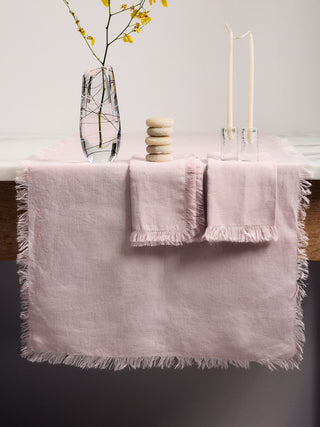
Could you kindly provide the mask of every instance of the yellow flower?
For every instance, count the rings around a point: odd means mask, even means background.
[[[123,41],[126,42],[133,43],[134,40],[133,37],[128,34],[125,34],[123,38]]]
[[[127,9],[127,4],[121,4],[120,9],[125,9],[123,10]]]
[[[107,7],[109,7],[110,3],[110,0],[101,0],[103,4]]]
[[[84,29],[81,27],[81,29],[80,27],[78,31],[79,31],[84,37],[86,33]]]
[[[147,17],[149,16],[145,17],[142,17],[141,20],[141,24],[144,25],[150,22],[151,21],[151,17]]]
[[[140,33],[141,31],[140,24],[141,23],[137,22],[134,27],[133,30],[135,32]]]
[[[138,11],[137,9],[133,8],[131,13],[131,17],[135,17],[137,15]]]
[[[91,36],[87,36],[87,40],[90,40],[91,42],[92,47],[95,43],[95,39]]]
[[[161,0],[162,6],[164,7],[168,7],[168,5],[167,0]],[[155,0],[149,0],[149,4],[151,5],[155,3],[157,1]]]

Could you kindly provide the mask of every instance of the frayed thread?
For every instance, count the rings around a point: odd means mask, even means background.
[[[185,226],[183,230],[175,226],[167,230],[135,230],[131,232],[130,239],[131,246],[137,247],[146,246],[172,245],[177,246],[196,241],[201,241],[205,228],[204,202],[203,199],[203,180],[204,164],[199,160],[195,158],[191,158],[186,164],[185,187],[185,198],[186,202],[185,217]]]
[[[227,368],[231,366],[245,368],[249,368],[252,361],[273,370],[280,368],[287,370],[298,368],[302,359],[303,347],[305,341],[303,315],[301,304],[305,293],[306,280],[308,276],[308,260],[306,250],[308,243],[308,238],[304,229],[304,224],[306,216],[306,210],[309,206],[310,184],[307,180],[300,180],[299,191],[299,204],[297,216],[298,240],[297,263],[296,308],[296,323],[295,332],[296,352],[293,358],[287,359],[234,360],[218,359],[211,357],[158,356],[148,357],[116,357],[112,356],[102,357],[44,352],[37,352],[32,349],[30,344],[29,317],[29,294],[28,261],[29,254],[28,243],[28,201],[27,170],[25,169],[19,176],[16,181],[18,212],[18,237],[19,251],[17,259],[19,279],[21,286],[21,319],[22,323],[21,342],[21,356],[32,362],[47,362],[51,364],[61,364],[70,365],[84,369],[93,368],[116,370],[130,369],[165,368],[182,369],[193,365],[201,369],[210,368]]]
[[[21,286],[20,290],[21,312],[20,316],[21,320],[21,355],[23,356],[26,351],[30,351],[29,336],[29,290],[28,267],[29,252],[28,237],[29,222],[28,209],[28,195],[27,176],[28,172],[27,168],[17,173],[16,184],[16,196],[18,216],[17,230],[18,253],[17,258],[19,282]]]
[[[131,232],[130,241],[132,247],[156,246],[165,245],[178,246],[182,245],[190,240],[190,235],[189,231],[182,231],[179,229],[173,228],[166,231],[144,231],[140,230]]]
[[[207,228],[204,235],[204,239],[210,243],[217,242],[237,242],[241,243],[248,242],[259,243],[263,242],[276,241],[278,240],[278,234],[276,226],[266,225],[262,225],[248,226],[244,225],[242,226],[211,226]]]
[[[311,183],[305,179],[301,179],[299,187],[299,206],[297,214],[298,245],[297,262],[296,291],[296,310],[295,314],[296,318],[295,333],[296,351],[295,355],[291,361],[295,366],[293,367],[298,367],[303,358],[303,350],[305,339],[302,305],[303,298],[306,296],[306,282],[309,273],[308,268],[308,258],[306,249],[308,245],[308,237],[305,230],[305,224],[306,212],[310,204],[309,197],[311,193]],[[305,176],[306,172],[302,172],[302,176]]]
[[[135,357],[100,357],[76,355],[47,353],[38,353],[25,349],[22,356],[33,362],[47,362],[51,364],[62,364],[69,365],[85,369],[108,369],[117,371],[125,369],[144,369],[157,368],[164,369],[168,368],[175,369],[183,369],[187,367],[196,367],[200,369],[222,368],[226,369],[231,366],[249,369],[249,362],[245,360],[227,360],[210,358],[190,357],[169,356]]]

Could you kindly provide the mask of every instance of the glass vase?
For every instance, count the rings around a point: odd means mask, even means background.
[[[87,72],[83,76],[80,121],[80,135],[82,147],[85,154],[91,163],[105,163],[113,161],[116,157],[119,149],[121,134],[120,116],[119,112],[114,74],[111,66],[106,66]]]

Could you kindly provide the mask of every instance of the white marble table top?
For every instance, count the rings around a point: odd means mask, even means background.
[[[62,140],[67,135],[0,135],[0,181],[11,181],[15,180],[16,172],[20,162],[27,159],[36,154]],[[287,137],[289,142],[298,152],[304,156],[305,164],[308,168],[308,178],[313,179],[320,180],[320,136],[300,135],[302,136],[293,136]]]

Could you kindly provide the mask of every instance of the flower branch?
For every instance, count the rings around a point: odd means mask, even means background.
[[[71,9],[68,1],[67,0],[63,0],[64,3],[67,7],[69,12],[73,18],[78,29],[79,33],[80,33],[91,52],[94,56],[99,62],[101,65],[102,63],[101,59],[97,56],[93,49],[90,45],[89,42],[90,41],[92,46],[95,44],[95,39],[91,36],[86,34],[85,30],[80,26],[80,22],[76,15],[75,14]]]

